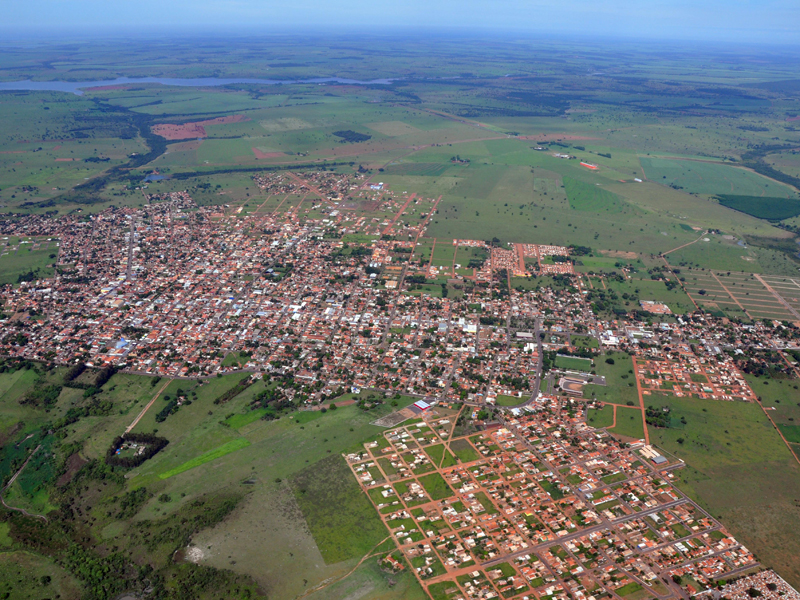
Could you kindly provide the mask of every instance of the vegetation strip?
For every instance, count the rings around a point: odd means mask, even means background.
[[[159,479],[166,479],[211,461],[215,460],[232,452],[246,447],[250,445],[250,441],[244,438],[238,438],[211,450],[184,463],[170,470],[159,474]]]

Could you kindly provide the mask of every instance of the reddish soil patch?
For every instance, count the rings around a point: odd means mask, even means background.
[[[60,162],[68,162],[78,160],[74,158],[55,158],[55,161]]]
[[[253,147],[252,150],[254,154],[257,159],[263,159],[281,157],[286,155],[282,152],[263,152],[257,148]]]
[[[0,154],[16,154],[25,153],[28,151],[0,151]]]
[[[51,149],[55,151],[56,150],[58,150],[63,146],[60,144],[55,146]]]
[[[152,127],[152,132],[169,140],[177,140],[190,138],[205,137],[207,136],[204,126],[234,123],[240,122],[249,121],[249,118],[243,115],[232,115],[203,121],[180,124],[158,124]]]
[[[76,452],[67,459],[66,466],[66,471],[56,482],[57,486],[62,486],[68,483],[72,478],[80,469],[84,465],[89,461],[84,459]]]
[[[576,141],[583,140],[591,140],[602,139],[596,137],[567,134],[550,133],[552,134],[545,134],[525,136],[520,136],[520,139],[542,141],[551,141],[572,140]]]
[[[190,138],[206,137],[205,128],[197,123],[187,123],[183,124],[158,124],[152,127],[152,132],[168,140],[178,140]]]
[[[789,117],[785,120],[790,121],[796,121],[800,120],[800,116],[796,116],[794,117]]]

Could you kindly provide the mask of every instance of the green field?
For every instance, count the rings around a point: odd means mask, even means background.
[[[589,372],[592,368],[592,362],[590,359],[561,355],[557,355],[555,362],[555,366],[562,369],[574,371]]]
[[[774,221],[779,221],[800,215],[800,201],[794,198],[776,197],[764,197],[740,195],[720,194],[718,198],[721,204],[729,208],[763,219]]]
[[[435,501],[447,498],[453,495],[453,491],[438,473],[431,473],[431,474],[420,477],[419,481],[431,499]]]
[[[800,510],[794,502],[800,492],[800,469],[757,404],[678,398],[667,395],[647,400],[647,404],[655,406],[669,405],[675,417],[683,416],[687,423],[682,429],[650,429],[651,441],[686,461],[688,466],[677,474],[678,484],[715,516],[720,518],[727,528],[756,554],[762,562],[781,571],[788,580],[800,581],[800,566],[789,557],[798,555],[800,541],[791,532],[800,527]]]
[[[564,177],[564,187],[571,210],[596,213],[624,213],[629,206],[616,195],[597,186],[593,186],[570,177]]]
[[[642,420],[642,414],[640,408],[626,407],[618,407],[617,412],[617,419],[616,426],[608,429],[609,432],[637,440],[644,439],[644,426]]]
[[[613,414],[614,406],[606,405],[599,409],[589,409],[587,416],[587,423],[596,428],[602,428],[611,426],[613,422]]]
[[[306,469],[299,472],[292,477],[291,482],[298,503],[323,558],[329,565],[365,555],[387,536],[388,532],[372,506],[353,477],[344,459],[339,456],[331,456]]]
[[[660,183],[677,186],[690,192],[712,195],[732,194],[742,196],[772,196],[786,198],[797,198],[797,193],[788,186],[780,184],[747,170],[713,162],[659,158],[642,158],[640,160],[648,179]]]
[[[496,404],[499,406],[508,407],[512,407],[517,406],[525,402],[529,399],[530,394],[519,397],[515,396],[501,395],[499,394],[496,398]]]
[[[625,405],[629,403],[638,406],[638,396],[631,357],[626,354],[619,352],[607,352],[595,359],[595,368],[597,375],[605,377],[606,386],[590,384],[584,387],[584,397],[593,397],[602,402],[613,404],[620,404]],[[609,365],[608,360],[614,361]]]
[[[450,445],[451,450],[462,463],[470,462],[479,459],[480,455],[466,439],[460,439],[452,442]]]
[[[244,438],[240,438],[213,449],[174,468],[159,474],[160,479],[165,479],[194,468],[211,461],[213,461],[235,451],[249,446],[250,442]]]
[[[43,279],[52,277],[54,273],[53,267],[56,262],[59,249],[56,241],[48,241],[44,239],[14,238],[12,239],[0,239],[0,285],[7,284],[17,284],[21,281]]]
[[[0,594],[11,600],[27,600],[31,598],[56,597],[68,600],[77,600],[83,596],[80,584],[63,569],[47,558],[23,551],[0,553]]]

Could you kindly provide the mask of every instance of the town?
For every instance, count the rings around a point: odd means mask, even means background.
[[[577,273],[574,265],[587,248],[462,239],[442,241],[424,237],[440,199],[396,191],[363,176],[323,172],[258,174],[253,179],[264,199],[257,209],[244,213],[241,206],[198,206],[187,191],[149,195],[141,208],[111,208],[87,217],[77,212],[57,219],[29,216],[1,222],[5,255],[25,240],[57,248],[56,276],[3,287],[0,351],[7,356],[63,365],[106,367],[137,374],[200,379],[242,370],[255,378],[281,381],[284,395],[299,408],[312,408],[367,389],[387,397],[403,393],[417,402],[385,418],[386,433],[345,458],[390,531],[398,549],[384,560],[388,569],[411,569],[433,599],[526,598],[597,600],[604,598],[686,598],[756,569],[760,563],[716,519],[673,485],[673,473],[685,464],[650,444],[648,427],[658,427],[665,416],[645,407],[645,398],[664,394],[729,402],[760,402],[743,373],[765,367],[797,378],[798,323],[764,319],[740,323],[699,309],[677,316],[658,299],[636,296],[633,310],[617,315],[602,306],[607,275]],[[613,416],[628,410],[641,420],[643,438],[620,438],[587,423],[587,411],[603,409],[617,385],[624,385],[626,404],[613,403]],[[643,275],[622,264],[614,277],[625,283],[641,276],[670,288],[680,281],[670,268],[652,268]],[[625,371],[616,382],[599,371],[622,360]]]

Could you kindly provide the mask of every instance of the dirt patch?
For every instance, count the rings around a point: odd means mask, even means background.
[[[67,459],[66,466],[66,472],[57,480],[56,485],[60,487],[67,484],[72,478],[88,461],[82,457],[76,452]]]
[[[634,259],[638,259],[638,254],[634,252],[624,251],[600,250],[601,253],[606,256],[617,258]]]
[[[77,160],[78,159],[70,158],[56,158],[55,161],[58,162],[69,162]]]
[[[17,154],[25,153],[29,152],[25,150],[21,150],[19,151],[0,151],[0,154]]]
[[[204,559],[205,555],[204,551],[200,548],[193,545],[186,548],[184,555],[185,560],[193,563],[198,564]]]
[[[168,140],[176,140],[201,137],[206,137],[205,128],[197,123],[186,123],[184,124],[158,124],[152,127],[152,132]]]
[[[260,159],[275,158],[285,156],[284,152],[264,152],[253,146],[252,151],[254,154],[256,159]]]
[[[203,137],[207,137],[205,126],[235,123],[249,121],[249,118],[244,115],[231,115],[233,116],[220,117],[213,119],[196,122],[192,122],[180,124],[157,124],[152,127],[152,132],[168,140],[176,140]]]
[[[18,422],[13,426],[5,433],[0,433],[0,446],[5,445],[8,440],[12,438],[21,430],[23,426],[23,422]]]

